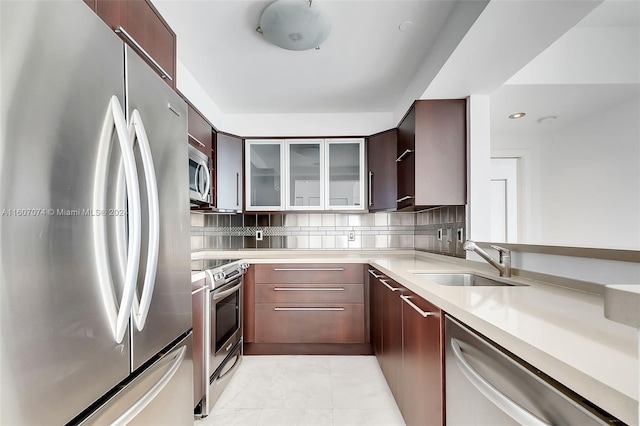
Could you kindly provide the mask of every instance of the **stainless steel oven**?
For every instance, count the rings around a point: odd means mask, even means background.
[[[189,146],[189,188],[191,207],[211,203],[212,198],[211,193],[212,186],[211,183],[211,161],[209,157],[192,146]]]
[[[204,273],[208,284],[206,297],[199,296],[194,299],[194,328],[195,338],[201,340],[203,351],[201,359],[202,369],[194,365],[195,381],[202,383],[202,387],[196,389],[196,404],[195,412],[196,416],[204,417],[208,415],[231,377],[241,363],[242,357],[242,324],[243,277],[249,264],[233,260],[217,260],[204,262],[207,268]],[[201,323],[202,327],[195,327],[196,320]],[[196,315],[196,310],[200,310],[203,315]]]

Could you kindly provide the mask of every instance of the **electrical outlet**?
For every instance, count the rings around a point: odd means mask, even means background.
[[[256,234],[255,234],[257,242],[258,241],[262,241],[263,239],[263,230],[256,230]]]
[[[349,231],[348,234],[348,240],[351,241],[355,241],[355,231]]]

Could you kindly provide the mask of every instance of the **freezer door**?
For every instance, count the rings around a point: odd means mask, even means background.
[[[113,278],[113,298],[105,303],[98,275],[95,238],[94,184],[103,125],[111,120],[115,111],[110,111],[110,99],[115,95],[117,108],[124,108],[124,92],[122,42],[82,1],[2,2],[1,6],[1,33],[0,200],[0,425],[65,424],[126,377],[130,370],[130,349],[127,311],[121,342],[116,341],[112,324],[122,293],[121,269],[113,252],[106,264]],[[102,143],[110,146],[110,165],[118,162],[120,140],[111,127],[112,138]],[[110,236],[113,230],[113,220],[107,228]]]
[[[140,259],[137,298],[141,300],[134,311],[132,372],[138,368],[178,336],[191,328],[192,321],[191,312],[190,240],[187,123],[186,103],[129,47],[125,47],[127,99],[127,116],[130,126],[142,123],[132,135],[134,139],[134,150],[138,166],[142,212],[142,246]],[[145,137],[148,141],[152,165],[144,158]],[[150,302],[145,312],[145,297]],[[149,179],[156,181],[150,184]],[[153,194],[155,186],[157,194]]]
[[[194,419],[192,403],[193,399],[192,340],[192,336],[190,332],[189,335],[137,376],[90,417],[80,424],[84,426],[93,425],[100,426],[104,425],[155,426],[193,426]]]

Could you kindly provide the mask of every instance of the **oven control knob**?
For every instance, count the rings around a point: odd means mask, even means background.
[[[249,266],[249,264],[247,263],[242,263],[239,265],[242,270],[247,270]]]
[[[219,272],[214,275],[214,280],[217,281],[223,280],[225,279],[225,275],[224,272]]]

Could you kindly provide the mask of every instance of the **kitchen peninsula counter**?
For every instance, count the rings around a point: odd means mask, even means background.
[[[379,251],[343,251],[241,250],[237,251],[202,251],[192,253],[192,260],[222,258],[240,258],[252,264],[265,263],[358,263],[369,264],[404,286],[437,306],[587,399],[630,425],[638,426],[639,367],[638,362],[638,330],[606,319],[604,315],[604,300],[601,296],[516,277],[512,278],[513,282],[525,286],[491,287],[456,287],[439,285],[414,273],[439,273],[472,272],[498,277],[497,271],[487,265],[477,262],[409,250]]]

